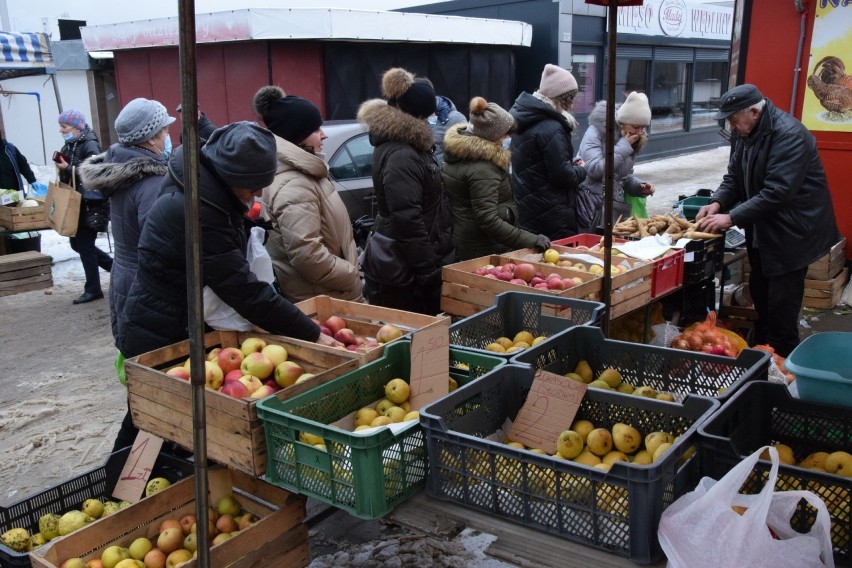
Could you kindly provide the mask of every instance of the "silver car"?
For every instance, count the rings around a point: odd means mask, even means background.
[[[329,168],[329,178],[341,197],[349,213],[351,221],[355,224],[359,219],[366,218],[373,219],[377,213],[372,178],[372,161],[374,147],[371,145],[366,127],[362,124],[353,120],[323,122],[322,128],[327,137],[323,144],[323,151],[327,157]]]

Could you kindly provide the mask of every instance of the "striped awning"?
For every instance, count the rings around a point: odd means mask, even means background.
[[[53,70],[54,65],[50,50],[50,43],[47,35],[42,33],[16,32],[0,32],[0,75],[0,79],[7,79],[22,75],[39,74]]]

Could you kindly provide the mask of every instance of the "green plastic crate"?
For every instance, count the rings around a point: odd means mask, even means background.
[[[268,458],[265,480],[273,484],[335,506],[361,518],[374,519],[383,517],[397,505],[422,489],[428,472],[428,461],[424,431],[419,423],[414,422],[395,433],[389,428],[383,428],[363,436],[329,425],[357,410],[384,398],[384,385],[393,378],[409,379],[410,372],[410,341],[398,340],[387,346],[382,357],[327,383],[288,400],[269,397],[258,402],[257,411],[265,430]],[[461,386],[505,364],[505,359],[451,348],[449,373]],[[325,451],[299,441],[300,431],[315,435],[324,439]],[[457,367],[460,362],[469,366],[467,370]]]
[[[701,207],[710,203],[710,197],[692,196],[682,200],[684,216],[687,220],[694,221]]]

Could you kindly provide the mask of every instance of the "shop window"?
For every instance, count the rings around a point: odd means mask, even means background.
[[[717,127],[719,122],[712,118],[713,114],[718,111],[719,103],[726,74],[726,62],[695,62],[695,73],[692,112],[692,128]]]
[[[684,130],[684,114],[686,110],[687,79],[688,75],[688,64],[681,62],[660,62],[654,61],[653,78],[650,99],[652,114],[651,129],[653,133],[680,131]]]
[[[575,53],[572,57],[571,73],[577,79],[578,85],[578,93],[574,100],[572,112],[575,114],[584,114],[589,113],[593,110],[595,102],[595,85],[598,71],[597,66],[596,56],[592,54]]]
[[[616,81],[615,90],[618,102],[622,102],[631,91],[648,92],[647,81],[650,61],[643,59],[618,59],[616,66]]]

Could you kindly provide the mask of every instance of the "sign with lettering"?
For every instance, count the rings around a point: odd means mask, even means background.
[[[154,465],[163,443],[163,439],[141,430],[135,440],[113,492],[113,497],[133,503],[138,502],[143,494],[147,482],[151,475]]]
[[[617,33],[686,38],[700,38],[730,41],[732,37],[733,25],[733,7],[708,4],[696,4],[682,0],[645,0],[644,5],[619,7],[617,13]]]
[[[518,414],[507,437],[513,441],[519,442],[530,448],[540,449],[552,455],[556,452],[558,436],[572,424],[587,389],[587,385],[560,375],[543,370],[537,370],[527,398]]]
[[[418,410],[423,406],[448,393],[449,381],[449,336],[448,327],[444,321],[431,324],[413,333],[411,341],[410,364],[410,404],[411,410]]]

